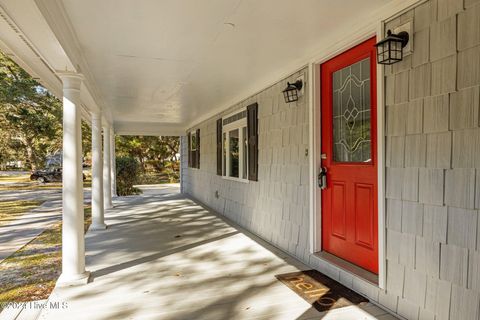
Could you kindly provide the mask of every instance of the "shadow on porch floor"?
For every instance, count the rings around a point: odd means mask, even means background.
[[[45,309],[39,319],[196,319],[343,319],[396,319],[371,304],[363,308],[351,307],[335,310],[328,313],[320,313],[275,278],[276,274],[286,273],[309,268],[296,260],[254,236],[229,224],[214,214],[176,192],[159,194],[149,193],[136,197],[118,198],[114,208],[107,213],[107,223],[110,227],[105,231],[89,231],[86,237],[87,269],[92,272],[93,282],[83,286],[64,288],[56,288],[50,297],[50,302],[59,302],[62,307]]]

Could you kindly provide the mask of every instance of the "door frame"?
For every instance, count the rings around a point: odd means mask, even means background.
[[[365,41],[374,36],[381,40],[385,32],[385,23],[400,18],[402,14],[426,2],[428,0],[393,0],[391,5],[377,11],[367,18],[368,22],[357,29],[351,27],[352,32],[347,31],[336,41],[331,41],[309,60],[308,86],[309,102],[309,150],[311,150],[309,160],[309,174],[311,183],[309,187],[310,202],[309,227],[309,245],[310,253],[314,254],[322,249],[321,238],[321,193],[316,181],[317,176],[320,165],[320,143],[321,121],[319,112],[320,108],[320,64],[353,47]],[[386,283],[386,241],[385,230],[386,226],[385,213],[385,105],[384,98],[385,92],[384,77],[385,73],[382,66],[377,64],[377,147],[378,169],[378,257],[379,261],[378,288],[385,289]],[[324,260],[327,264],[332,265],[329,261]],[[354,274],[356,278],[364,279]]]
[[[321,163],[320,155],[321,149],[321,77],[320,68],[321,64],[358,45],[373,37],[379,39],[383,38],[384,30],[384,20],[369,28],[351,35],[336,46],[325,52],[323,56],[310,64],[309,69],[310,105],[310,149],[313,150],[310,166],[310,171],[312,178],[311,194],[312,204],[310,230],[310,252],[314,254],[322,251],[322,202],[321,190],[317,185],[316,179]],[[376,92],[377,106],[377,172],[378,234],[378,287],[384,289],[386,282],[386,256],[385,247],[386,242],[385,231],[386,226],[385,215],[385,132],[384,124],[385,122],[384,83],[384,69],[382,65],[377,64],[376,70],[377,84]]]
[[[357,200],[357,184],[366,184],[370,187],[371,197],[371,230],[370,246],[367,252],[364,246],[358,244],[357,233],[361,229],[357,229],[355,220],[344,221],[344,240],[331,236],[334,232],[333,221],[335,220],[330,212],[323,212],[324,209],[333,210],[335,206],[332,198],[326,199],[322,204],[322,219],[327,219],[322,222],[322,251],[336,256],[348,262],[351,270],[361,276],[367,277],[372,281],[377,282],[378,276],[378,181],[377,122],[377,69],[375,44],[377,36],[372,37],[352,48],[343,52],[324,63],[320,64],[321,71],[320,80],[329,82],[328,91],[325,83],[318,87],[322,94],[320,104],[321,126],[325,125],[329,128],[323,127],[319,139],[322,144],[321,153],[327,153],[327,159],[322,160],[322,166],[331,172],[328,179],[337,180],[338,184],[344,183],[344,201],[345,210],[343,219],[356,219],[358,213],[348,210],[358,207],[354,204]],[[370,77],[369,96],[372,104],[368,107],[371,113],[371,125],[369,130],[371,137],[369,144],[371,160],[367,163],[361,161],[335,160],[334,133],[335,121],[331,118],[334,112],[333,107],[334,101],[333,94],[334,85],[331,78],[336,71],[345,69],[352,65],[368,59],[368,73]],[[328,194],[333,197],[335,182],[327,188],[321,191],[322,197]],[[343,175],[348,175],[358,169],[362,177],[351,180]],[[355,234],[348,233],[347,229],[353,228],[354,225]],[[367,270],[372,274],[365,274],[362,269]],[[350,246],[351,251],[345,248]],[[331,220],[332,225],[326,221]]]

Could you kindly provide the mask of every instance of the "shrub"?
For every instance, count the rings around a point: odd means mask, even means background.
[[[131,157],[116,157],[116,170],[117,188],[117,192],[119,196],[123,196],[139,194],[142,193],[140,189],[134,187],[138,180],[140,168],[138,161]]]

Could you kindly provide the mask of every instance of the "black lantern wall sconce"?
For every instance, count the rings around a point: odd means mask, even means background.
[[[392,34],[391,30],[387,30],[387,37],[383,39],[376,44],[377,52],[377,60],[379,64],[390,65],[403,60],[403,49],[407,44],[409,40],[409,36],[408,32],[404,31],[400,32],[397,34]]]
[[[287,86],[283,91],[284,98],[286,103],[290,103],[293,102],[298,101],[298,96],[299,98],[298,92],[302,89],[303,85],[303,81],[301,80],[297,80],[297,81],[293,83],[287,82]]]

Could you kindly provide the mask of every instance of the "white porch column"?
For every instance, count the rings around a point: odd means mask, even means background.
[[[103,172],[102,149],[102,122],[100,113],[93,113],[92,116],[92,197],[92,223],[91,230],[102,230],[108,228],[104,222],[104,205],[103,182]]]
[[[111,181],[111,152],[110,143],[111,139],[110,134],[110,126],[106,125],[103,131],[103,142],[104,140],[103,150],[104,154],[103,165],[104,199],[104,209],[112,208],[113,204],[112,204]]]
[[[77,283],[87,283],[90,274],[85,269],[84,215],[83,198],[82,150],[81,131],[80,96],[80,91],[82,80],[82,76],[75,73],[61,73],[59,76],[63,83],[63,206],[62,247],[62,273],[58,281],[59,285],[67,285]]]
[[[115,142],[115,133],[113,129],[113,127],[110,131],[111,135],[111,140],[110,144],[111,150],[111,190],[112,196],[117,196],[116,189],[116,163]]]

